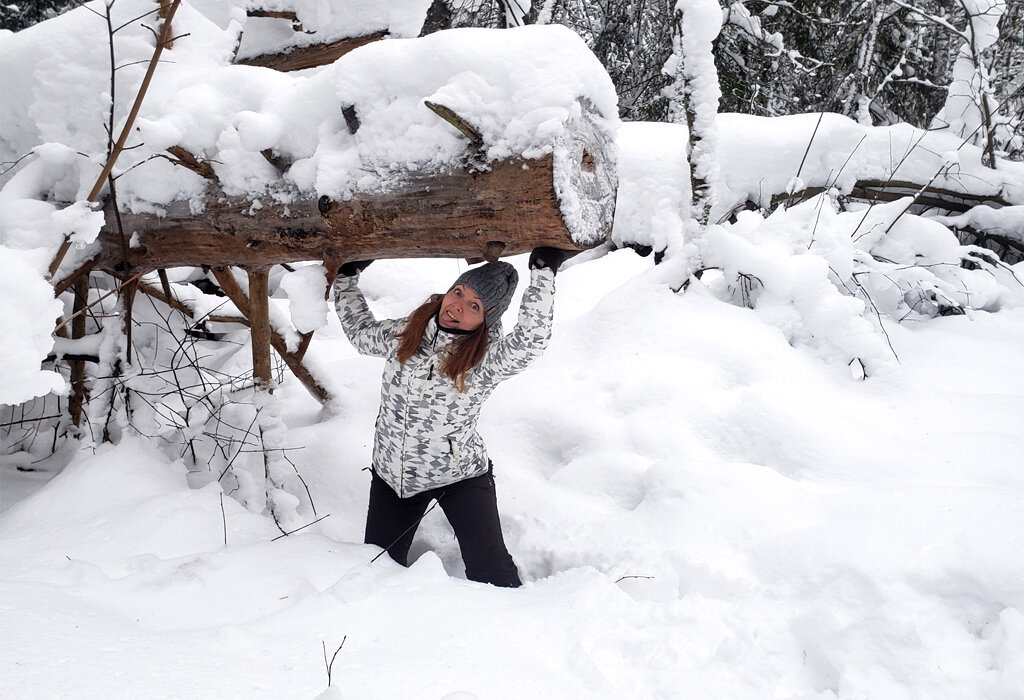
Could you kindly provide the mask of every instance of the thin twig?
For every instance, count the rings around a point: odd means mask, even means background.
[[[280,535],[274,538],[270,541],[276,541],[284,537],[289,536],[306,528],[318,523],[331,515],[328,513],[300,527],[290,531],[284,532]]]
[[[39,422],[45,420],[57,418],[62,418],[64,414],[54,414],[56,415],[51,415],[32,418],[27,418],[0,424],[0,427],[6,427],[33,422]]]
[[[225,512],[223,496],[224,496],[223,491],[221,491],[220,496],[220,504],[222,515],[222,521],[224,537],[224,542],[225,548],[228,544],[227,534],[226,517],[226,512]]]
[[[345,635],[341,643],[333,655],[329,663],[327,659],[326,644],[322,640],[324,658],[328,679],[328,687],[330,687],[332,682],[332,670],[333,664],[338,654],[341,650],[344,644],[347,639],[347,635]]]
[[[116,294],[143,275],[145,271],[141,271],[108,292],[81,310],[62,320],[56,327],[55,332],[65,327],[69,322],[82,313],[86,312],[99,304],[105,299],[112,295]]]
[[[795,177],[799,178],[800,176],[810,150],[814,142],[815,138],[824,116],[824,112],[820,112],[819,116],[804,153]]]

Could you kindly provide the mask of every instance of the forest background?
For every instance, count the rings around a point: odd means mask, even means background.
[[[979,5],[955,0],[877,1],[846,2],[838,0],[780,2],[723,0],[724,23],[713,48],[721,89],[720,111],[773,116],[811,112],[835,112],[877,126],[905,122],[921,128],[942,127],[935,121],[947,97],[947,87],[962,43],[958,31]],[[619,94],[621,119],[629,121],[667,121],[671,109],[666,89],[673,79],[663,69],[673,50],[675,0],[550,0],[533,3],[524,16],[516,0],[434,0],[422,33],[453,27],[503,27],[522,23],[560,23],[579,33],[606,68]],[[1000,2],[999,42],[984,52],[994,98],[1003,117],[999,146],[1007,158],[1020,160],[1024,152],[1024,0]],[[76,0],[38,0],[0,4],[0,28],[16,31],[76,7]]]

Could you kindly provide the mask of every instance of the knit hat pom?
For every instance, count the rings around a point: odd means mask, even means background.
[[[484,324],[488,327],[494,325],[508,308],[518,282],[518,274],[514,266],[506,262],[500,261],[485,264],[466,271],[453,283],[452,288],[461,284],[473,290],[480,298],[485,310]]]

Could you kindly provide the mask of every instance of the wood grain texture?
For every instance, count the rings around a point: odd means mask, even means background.
[[[99,266],[119,273],[185,266],[236,267],[254,269],[292,262],[322,260],[327,257],[348,260],[422,257],[487,258],[490,243],[502,243],[502,255],[525,253],[540,245],[579,250],[567,233],[552,182],[552,158],[547,156],[538,160],[500,162],[488,171],[461,170],[412,176],[383,194],[358,194],[348,201],[306,199],[286,205],[266,200],[259,209],[247,197],[208,197],[204,213],[194,215],[185,201],[170,205],[165,216],[123,213],[122,222],[129,235],[136,234],[133,246],[127,250],[127,268],[123,262],[125,253],[119,236],[109,227],[102,232]]]

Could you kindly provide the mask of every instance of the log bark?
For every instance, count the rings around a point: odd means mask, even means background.
[[[276,264],[333,258],[347,260],[422,257],[482,258],[488,255],[488,243],[500,243],[503,256],[519,254],[540,246],[580,250],[568,235],[553,184],[553,164],[551,155],[539,159],[503,161],[483,173],[461,168],[447,173],[413,175],[399,186],[381,194],[361,193],[346,201],[304,199],[287,205],[267,201],[257,210],[247,198],[209,195],[204,213],[195,215],[186,202],[171,203],[165,216],[121,214],[125,232],[137,234],[137,243],[128,250],[127,270],[123,269],[123,251],[119,235],[110,228],[101,233],[100,268],[132,273],[181,266],[239,267],[252,270]]]
[[[443,169],[396,172],[384,191],[357,192],[343,202],[298,191],[287,205],[268,199],[257,201],[245,196],[227,196],[211,182],[201,214],[195,214],[194,202],[171,202],[163,215],[121,213],[121,229],[134,240],[127,251],[111,224],[100,235],[99,267],[123,275],[181,266],[235,267],[250,270],[303,261],[430,257],[488,259],[527,252],[540,245],[575,250],[603,243],[611,233],[617,184],[612,145],[594,107],[582,99],[581,107],[547,155],[532,159],[514,158],[483,164],[479,131],[445,106],[432,103],[431,109],[468,139],[462,162],[449,164]],[[198,159],[179,149],[174,155],[180,164],[193,170]],[[353,109],[350,130],[360,128]],[[117,214],[108,203],[108,223]]]
[[[347,38],[332,42],[288,49],[281,52],[237,59],[236,64],[264,67],[283,72],[287,72],[328,65],[349,52],[364,45],[384,38],[389,32],[381,31],[370,35]]]
[[[256,270],[250,270],[248,274],[249,284],[249,315],[252,342],[253,374],[257,387],[265,391],[273,391],[271,355],[271,327],[269,319],[269,271],[267,267]]]

